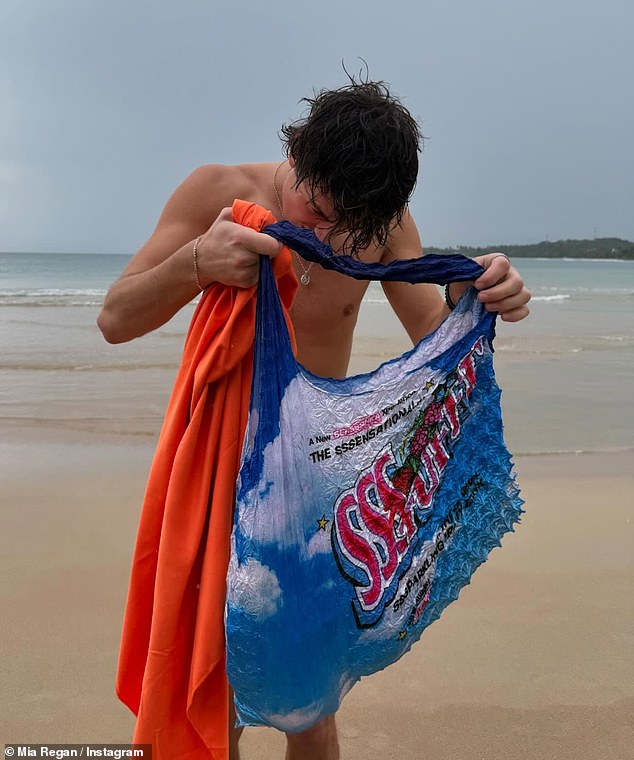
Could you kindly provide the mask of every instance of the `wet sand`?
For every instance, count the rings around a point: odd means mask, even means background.
[[[343,758],[467,760],[547,760],[628,760],[634,741],[634,633],[633,480],[631,453],[519,457],[516,464],[527,510],[515,534],[509,534],[454,603],[398,664],[356,685],[344,701],[339,720]],[[47,436],[25,424],[14,442],[0,447],[6,477],[2,492],[3,535],[1,561],[5,673],[0,690],[3,742],[127,742],[133,730],[133,716],[116,699],[113,685],[122,616],[139,510],[153,448],[153,440],[96,436],[79,430],[48,431]],[[284,737],[269,729],[246,729],[243,740],[242,760],[271,760],[283,757]]]

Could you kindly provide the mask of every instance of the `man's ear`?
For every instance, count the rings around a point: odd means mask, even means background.
[[[295,164],[295,162],[294,158],[290,155],[288,157],[288,162],[290,167],[293,168],[294,168]]]

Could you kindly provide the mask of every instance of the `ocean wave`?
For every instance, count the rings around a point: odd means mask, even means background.
[[[566,300],[570,298],[570,294],[563,294],[557,293],[559,294],[544,296],[533,296],[531,300],[534,301],[543,301],[547,302],[554,301],[561,301]]]
[[[176,370],[180,364],[176,361],[127,363],[123,362],[109,363],[86,363],[58,362],[53,361],[47,362],[23,361],[0,361],[0,370],[7,371],[25,371],[48,372],[64,371],[81,372],[103,372],[124,371],[122,372],[153,370]]]
[[[363,302],[365,304],[388,304],[389,302],[386,297],[380,298],[382,297],[372,298],[364,297]]]
[[[569,347],[564,348],[547,346],[541,347],[530,345],[502,344],[498,341],[495,347],[496,353],[500,354],[509,353],[507,354],[530,355],[559,355],[579,353],[581,348]]]
[[[541,285],[537,287],[533,287],[533,291],[540,293],[554,292],[555,294],[560,293],[563,286],[568,293],[579,294],[595,294],[619,296],[623,295],[628,296],[634,295],[634,289],[625,287],[596,287],[568,285],[549,286]]]
[[[51,307],[55,308],[70,307],[97,307],[102,306],[104,300],[94,300],[74,301],[58,299],[54,299],[34,301],[4,299],[0,299],[0,307],[25,307],[32,308]]]
[[[587,262],[604,263],[618,263],[616,264],[628,263],[632,261],[631,259],[619,258],[586,258],[576,257],[547,257],[515,257],[514,261],[522,261],[522,259],[530,261],[549,262],[556,263],[561,262],[574,263],[578,264]]]
[[[78,296],[105,296],[107,290],[99,288],[87,288],[83,289],[71,288],[37,288],[35,289],[0,289],[0,297],[55,297]]]
[[[555,259],[551,258],[543,258],[537,259],[541,261],[556,260],[568,262],[573,262],[577,263],[581,262],[610,263],[626,263],[631,261],[631,259],[611,258],[586,258],[563,257]]]
[[[107,291],[101,288],[35,288],[33,289],[0,289],[0,306],[94,306],[102,304]]]
[[[625,348],[634,346],[634,335],[619,335],[578,335],[545,337],[547,336],[528,336],[523,338],[511,337],[499,337],[496,342],[496,350],[497,354],[534,355],[561,356],[613,348],[615,343]]]
[[[107,293],[106,288],[50,288],[14,289],[0,288],[0,307],[5,306],[102,306],[104,298]],[[194,309],[200,300],[199,295],[186,305]]]
[[[634,447],[628,446],[620,447],[599,447],[591,449],[549,449],[537,450],[515,451],[512,458],[523,457],[554,456],[562,456],[569,455],[580,456],[602,454],[609,454],[614,455],[630,453],[634,452]]]
[[[533,288],[532,302],[551,303],[555,304],[570,301],[590,300],[594,298],[629,298],[634,296],[634,290],[630,288],[612,288],[598,287],[594,288],[586,287],[566,286],[564,291],[561,286],[541,286]],[[386,297],[375,293],[370,293],[363,298],[363,304],[368,306],[377,305],[385,305],[389,303]]]

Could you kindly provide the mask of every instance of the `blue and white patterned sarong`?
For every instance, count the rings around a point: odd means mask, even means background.
[[[401,657],[450,603],[521,514],[521,500],[503,438],[499,390],[494,377],[492,358],[495,317],[482,308],[472,287],[445,321],[411,350],[370,373],[339,380],[317,377],[295,362],[268,258],[263,256],[259,286],[252,394],[238,483],[226,603],[227,667],[240,725],[270,725],[285,731],[302,731],[337,710],[343,697],[360,677],[381,670]],[[283,222],[264,229],[309,260],[357,278],[441,283],[476,279],[483,271],[476,262],[460,256],[433,256],[383,265],[365,265],[346,256],[336,256],[312,234]]]

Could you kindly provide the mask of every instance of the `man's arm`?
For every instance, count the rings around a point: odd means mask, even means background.
[[[202,236],[197,249],[198,277],[203,288],[214,282],[247,287],[257,282],[259,255],[276,256],[280,245],[270,237],[233,223],[229,206],[246,189],[241,182],[240,168],[209,165],[197,169],[178,187],[167,203],[152,235],[131,260],[107,293],[97,324],[108,342],[116,343],[128,341],[157,328],[163,324],[200,292],[194,271],[193,248],[197,236]]]
[[[489,311],[496,311],[504,321],[519,321],[528,315],[529,311],[526,305],[531,297],[518,272],[512,267],[505,256],[492,253],[474,259],[486,270],[474,283],[452,283],[449,291],[455,303],[470,284],[474,284],[480,292],[477,297]],[[414,344],[435,329],[449,314],[449,310],[435,285],[394,282],[384,282],[382,285],[387,298]],[[394,260],[417,258],[424,253],[415,222],[407,212],[400,227],[393,232],[381,258],[382,263],[387,264]]]
[[[435,285],[426,283],[414,284],[402,282],[386,282],[381,283],[386,296],[389,302],[414,344],[437,327],[447,315],[449,311]],[[381,263],[388,264],[396,260],[419,258],[423,253],[422,244],[414,220],[407,211],[401,225],[393,231],[381,258]]]

